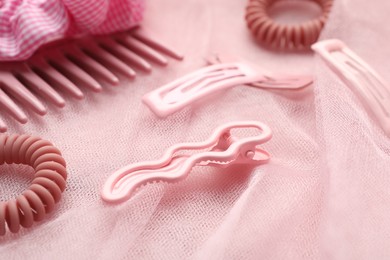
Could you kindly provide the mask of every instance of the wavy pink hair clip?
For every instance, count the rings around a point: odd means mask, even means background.
[[[336,39],[332,39],[319,42],[313,45],[312,48],[325,62],[338,77],[359,97],[366,108],[377,121],[387,135],[390,135],[390,93],[389,86],[381,76],[362,59],[349,48],[347,46],[344,42]]]
[[[235,122],[226,124],[216,129],[210,138],[204,142],[194,143],[183,143],[172,146],[166,152],[159,160],[146,162],[135,163],[120,169],[110,176],[105,183],[101,195],[103,200],[108,202],[119,203],[128,200],[139,187],[148,183],[161,181],[171,183],[185,179],[188,175],[194,166],[205,166],[226,167],[234,164],[259,165],[269,162],[270,157],[269,153],[257,146],[261,145],[271,139],[272,135],[271,129],[265,124],[255,121],[244,121],[242,122]],[[259,134],[243,137],[236,135],[231,132],[231,130],[244,131],[256,130]],[[192,154],[186,154],[182,152],[186,150],[194,152]]]
[[[273,89],[296,90],[309,86],[312,82],[312,77],[308,76],[292,76],[280,74],[276,75],[247,62],[224,62],[218,59],[209,59],[207,62],[213,64],[181,77],[157,89],[146,94],[142,100],[154,113],[160,117],[165,117],[176,112],[193,103],[217,92],[241,85],[246,84],[253,87],[268,89]]]

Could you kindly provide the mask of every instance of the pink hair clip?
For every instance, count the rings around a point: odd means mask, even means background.
[[[390,135],[390,92],[387,85],[380,75],[341,41],[336,39],[332,39],[319,42],[313,45],[312,49],[318,53],[332,70],[361,100],[368,110],[378,122],[387,135]]]
[[[21,106],[41,115],[47,114],[47,109],[38,97],[59,107],[65,107],[65,101],[60,93],[64,92],[77,99],[83,99],[84,95],[79,85],[96,92],[102,92],[101,81],[115,85],[119,83],[118,73],[133,79],[136,75],[134,68],[147,72],[151,71],[153,63],[163,66],[167,65],[168,60],[163,54],[179,60],[184,57],[151,37],[142,28],[138,27],[127,31],[103,36],[88,36],[72,39],[61,40],[41,47],[38,52],[25,61],[0,63],[0,105],[9,115],[21,123],[26,123],[28,119]],[[0,117],[0,132],[4,132],[8,129],[6,124]]]
[[[266,79],[264,79],[255,82],[251,82],[246,85],[258,88],[273,90],[289,90],[293,91],[297,90],[301,90],[307,87],[313,83],[313,79],[312,76],[304,75],[295,76],[289,75],[284,75],[281,73],[273,73],[257,66],[253,64],[250,65],[263,73]],[[230,55],[224,54],[214,54],[207,58],[206,61],[208,65],[218,64],[231,62],[238,59]]]
[[[270,73],[254,65],[247,62],[237,62],[221,63],[219,61],[209,59],[208,62],[213,64],[186,75],[151,92],[145,95],[142,100],[155,114],[161,117],[165,117],[182,109],[186,106],[214,93],[220,91],[240,85],[245,84],[255,87],[269,89],[284,89],[295,90],[306,87],[312,83],[312,78],[305,76],[283,76],[285,75],[274,76]]]
[[[226,167],[235,164],[258,165],[269,162],[270,155],[258,146],[270,140],[272,134],[270,128],[265,124],[255,121],[246,121],[226,124],[216,129],[212,136],[206,141],[198,143],[184,143],[175,145],[169,148],[164,155],[159,160],[132,164],[120,169],[110,176],[105,183],[101,194],[103,199],[108,202],[117,203],[127,201],[139,187],[148,183],[162,181],[170,183],[182,180],[188,175],[194,166],[205,166]],[[260,134],[248,137],[234,136],[231,130],[253,130],[260,131]],[[199,153],[188,154],[184,154],[183,150],[194,151]]]

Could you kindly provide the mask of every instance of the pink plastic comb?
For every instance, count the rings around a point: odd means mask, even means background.
[[[174,145],[167,150],[163,157],[155,161],[136,163],[120,169],[108,178],[102,190],[102,199],[108,202],[124,202],[130,198],[137,188],[148,183],[160,181],[171,183],[182,180],[188,175],[194,166],[205,166],[226,167],[235,164],[258,165],[263,164],[268,162],[270,157],[268,153],[257,146],[266,142],[271,138],[272,134],[270,128],[266,125],[262,123],[254,121],[228,123],[218,128],[208,140],[198,143],[185,143]],[[259,135],[241,138],[232,135],[231,130],[236,129],[249,129],[260,131]],[[197,153],[189,155],[182,152],[184,150],[189,150]]]
[[[0,108],[21,123],[26,123],[29,119],[17,103],[42,116],[48,111],[36,95],[62,108],[66,102],[57,90],[57,88],[78,99],[82,99],[84,95],[78,86],[80,85],[96,92],[102,91],[102,86],[98,81],[102,80],[111,84],[116,84],[120,81],[115,73],[119,73],[131,78],[136,76],[133,66],[148,73],[152,69],[151,62],[161,65],[166,65],[168,61],[164,54],[179,60],[184,57],[150,37],[140,28],[136,28],[129,31],[114,34],[107,36],[90,36],[81,38],[64,40],[44,46],[28,60],[23,62],[8,62],[0,63]],[[7,131],[6,123],[0,118],[0,132]]]
[[[383,79],[364,61],[350,49],[341,41],[336,39],[332,39],[319,42],[313,45],[312,49],[320,55],[326,63],[341,79],[361,100],[366,107],[367,110],[371,112],[373,116],[379,123],[387,135],[390,135],[390,92],[387,85]]]
[[[252,64],[245,62],[219,63],[214,61],[208,60],[215,65],[208,66],[186,75],[149,93],[143,97],[143,102],[157,115],[161,117],[167,116],[198,100],[222,90],[243,84],[249,84],[255,87],[273,89],[299,89],[307,86],[312,83],[311,77],[274,76]]]

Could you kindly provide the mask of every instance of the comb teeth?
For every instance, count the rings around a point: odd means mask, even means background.
[[[134,189],[134,194],[138,192],[140,190],[146,186],[153,184],[160,183],[168,183],[168,182],[161,180],[150,180],[150,181],[143,183],[138,186]]]
[[[231,159],[233,160],[228,160],[224,161],[220,160],[208,160],[202,163],[205,165],[212,164],[224,165],[227,165],[234,161],[236,159]]]
[[[42,101],[50,102],[58,107],[64,107],[66,102],[60,92],[64,92],[77,99],[83,99],[84,95],[81,86],[94,92],[101,92],[103,89],[100,82],[103,81],[116,86],[119,82],[118,74],[133,78],[137,75],[135,69],[147,72],[152,71],[152,63],[162,66],[167,65],[168,59],[164,56],[169,56],[180,61],[184,57],[146,34],[141,27],[132,30],[105,36],[88,36],[83,38],[63,40],[43,47],[28,60],[19,62],[6,62],[0,63],[0,111],[6,112],[12,118],[23,124],[27,122],[28,118],[22,109],[29,110],[40,115],[46,114],[47,110]],[[7,132],[7,125],[0,117],[0,132]]]

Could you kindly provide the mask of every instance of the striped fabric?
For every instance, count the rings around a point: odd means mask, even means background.
[[[50,41],[61,38],[85,34],[105,34],[130,28],[136,25],[141,21],[144,8],[144,0],[37,0],[0,0],[0,61],[10,61],[23,60],[28,58],[42,45]]]

